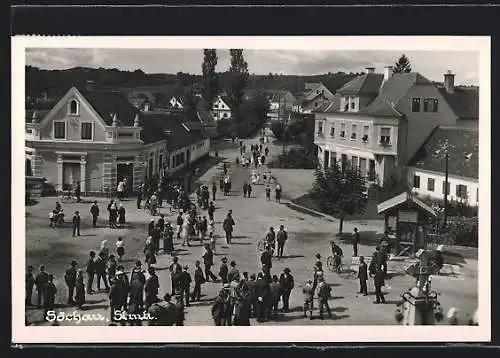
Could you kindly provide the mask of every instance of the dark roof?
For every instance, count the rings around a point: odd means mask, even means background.
[[[79,90],[84,97],[104,121],[108,126],[112,125],[113,116],[115,113],[120,126],[133,126],[136,115],[141,112],[134,106],[119,92],[105,91],[89,91]]]
[[[203,127],[199,128],[200,123],[194,122],[185,122],[183,115],[175,113],[162,111],[152,111],[150,112],[144,112],[142,118],[142,123],[141,123],[143,130],[141,134],[141,138],[146,144],[162,140],[167,140],[167,150],[172,151],[181,148],[199,141],[204,138],[204,134]]]
[[[451,94],[447,92],[445,88],[440,86],[438,89],[450,106],[457,116],[457,117],[465,119],[477,119],[479,116],[479,87],[461,87],[459,86],[454,88],[454,93]]]
[[[340,109],[340,97],[341,97],[339,93],[336,93],[331,101],[325,103],[313,111],[313,112],[332,113],[338,112]]]
[[[384,76],[383,74],[369,73],[365,74],[357,77],[350,81],[340,88],[337,92],[344,94],[377,94],[379,90],[383,80]]]
[[[25,114],[25,122],[28,123],[32,123],[33,121],[34,114],[37,121],[40,122],[47,114],[50,110],[46,109],[26,109]]]
[[[318,83],[304,83],[304,87],[306,91],[306,92],[311,90],[317,87],[323,83],[320,82]]]
[[[444,151],[443,146],[448,142],[448,168],[449,174],[464,177],[478,179],[479,167],[478,169],[479,155],[479,134],[477,130],[466,128],[437,127],[431,134],[407,165],[417,168],[444,173]]]
[[[360,113],[364,113],[372,115],[387,116],[402,116],[394,107],[402,96],[412,87],[415,85],[424,84],[431,84],[433,83],[418,73],[413,72],[411,73],[396,73],[392,75],[388,81],[383,84],[377,97],[369,104],[360,110]]]

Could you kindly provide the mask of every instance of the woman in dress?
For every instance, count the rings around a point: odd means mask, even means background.
[[[121,237],[118,237],[116,244],[116,250],[118,258],[118,262],[122,262],[122,257],[123,257],[125,252],[124,249],[124,242]]]
[[[107,244],[107,240],[103,240],[101,243],[101,245],[99,255],[100,256],[107,262],[107,261],[109,257],[109,249]]]
[[[119,205],[118,212],[117,210],[118,214],[119,220],[118,220],[120,228],[121,227],[123,227],[125,223],[125,213],[126,213],[125,209],[122,204],[121,202]]]
[[[85,287],[84,282],[83,271],[82,269],[78,269],[76,279],[76,283],[75,287],[76,291],[75,302],[78,308],[81,309],[85,303]]]
[[[151,266],[151,265],[156,263],[155,251],[155,247],[151,236],[149,236],[146,241],[145,247],[143,251],[145,255],[145,261],[148,266],[148,270]]]

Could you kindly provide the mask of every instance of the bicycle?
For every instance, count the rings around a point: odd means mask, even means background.
[[[63,192],[61,195],[61,202],[70,202],[75,203],[77,200],[76,196],[73,195],[72,191],[68,190],[67,191],[63,191]]]
[[[334,272],[340,275],[341,274],[348,274],[348,278],[354,275],[355,271],[353,270],[342,262],[342,258],[340,256],[340,263],[338,257],[337,259],[333,256],[328,256],[326,261],[327,265],[327,266],[331,272]]]

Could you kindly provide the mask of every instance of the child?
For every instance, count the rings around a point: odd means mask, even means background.
[[[116,250],[118,257],[118,262],[122,262],[122,257],[123,257],[125,252],[124,251],[124,243],[121,237],[118,237],[116,244]]]
[[[313,319],[312,313],[313,307],[314,292],[313,283],[311,279],[308,279],[304,288],[303,287],[304,301],[303,313],[304,317],[307,317],[307,311],[309,311],[309,315],[311,320]]]
[[[55,212],[57,211],[53,210],[51,212],[50,210],[49,217],[50,222],[49,225],[51,227],[55,227]]]

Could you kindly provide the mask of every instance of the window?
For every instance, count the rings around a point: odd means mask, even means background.
[[[318,107],[318,102],[315,102],[315,107]]]
[[[79,104],[77,100],[75,99],[74,99],[69,102],[68,114],[74,115],[78,115],[79,111]]]
[[[323,123],[321,120],[317,122],[318,124],[318,128],[317,132],[318,134],[322,134],[323,132]]]
[[[420,112],[420,98],[413,98],[412,101],[412,112]]]
[[[424,112],[437,112],[438,110],[438,100],[433,98],[427,98],[425,99],[424,100]]]
[[[460,185],[456,185],[456,196],[459,198],[463,199],[467,199],[467,187],[466,185],[458,184]]]
[[[340,136],[341,138],[345,138],[345,127],[346,127],[345,123],[342,123],[341,126]]]
[[[362,138],[363,142],[368,142],[369,126],[364,126],[363,129],[363,136]]]
[[[353,102],[355,101],[351,102],[351,109],[354,110],[355,108],[355,102]]]
[[[380,129],[380,144],[383,145],[390,145],[390,128],[384,127]]]
[[[57,139],[65,139],[66,137],[66,129],[65,122],[54,122],[54,138]]]
[[[413,182],[413,187],[418,189],[419,187],[420,189],[420,176],[416,175],[414,175]]]
[[[357,133],[357,125],[355,124],[353,124],[351,130],[351,139],[356,139]]]
[[[334,137],[335,133],[335,129],[334,125],[331,126],[330,135],[332,137]]]
[[[432,178],[428,178],[427,183],[427,189],[428,191],[432,191],[432,193],[435,189],[435,180]]]
[[[218,109],[216,108],[218,108],[218,104],[214,104],[214,108]]]
[[[223,115],[224,118],[227,118],[228,116],[227,112],[226,114],[225,112]]]
[[[92,140],[93,134],[92,127],[92,123],[81,123],[81,139],[84,140]]]
[[[442,189],[442,194],[446,193],[445,192],[445,184],[448,184],[446,185],[447,189],[447,194],[450,194],[450,182],[445,183],[443,180]]]

